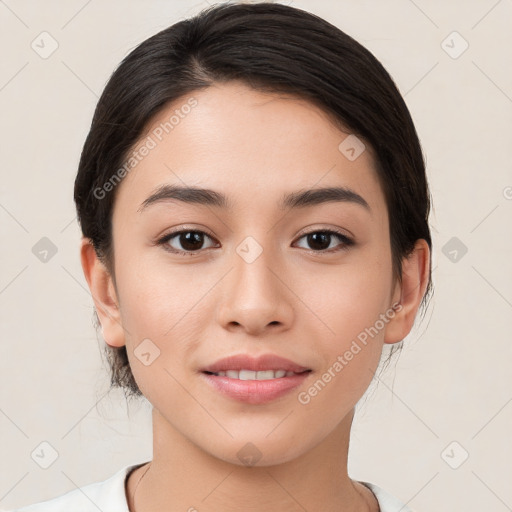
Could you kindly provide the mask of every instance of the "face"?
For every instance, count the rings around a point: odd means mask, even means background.
[[[134,151],[140,157],[117,188],[113,217],[114,257],[120,325],[109,328],[105,338],[111,345],[126,345],[132,371],[139,387],[169,431],[176,432],[215,457],[240,465],[240,449],[252,442],[268,464],[291,460],[327,439],[349,414],[370,384],[395,313],[390,307],[401,297],[393,278],[387,209],[369,146],[358,156],[360,146],[339,147],[348,135],[334,126],[322,111],[304,100],[256,91],[232,81],[192,93],[158,114]],[[242,372],[238,377],[209,375],[203,371],[221,359],[241,355],[253,359],[237,364],[246,369],[260,357],[269,355],[283,358],[308,371],[257,383],[254,374]],[[196,187],[215,191],[214,197],[202,202],[191,194],[149,199],[161,186]],[[345,188],[345,194],[336,193],[313,195],[323,188]],[[295,205],[293,200],[307,190],[313,191]],[[269,362],[278,371],[285,362]],[[214,200],[225,195],[225,204]]]

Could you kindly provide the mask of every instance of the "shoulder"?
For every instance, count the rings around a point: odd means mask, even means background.
[[[396,498],[383,489],[376,485],[368,482],[360,481],[359,482],[369,488],[373,493],[377,499],[380,508],[380,512],[415,512],[401,501]]]
[[[134,469],[142,464],[124,466],[109,478],[103,481],[92,483],[75,489],[55,498],[23,507],[12,511],[13,512],[97,512],[100,510],[103,512],[129,512],[126,498],[125,487],[126,476]]]

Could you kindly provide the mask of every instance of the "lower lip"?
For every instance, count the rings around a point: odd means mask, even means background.
[[[251,404],[261,404],[269,402],[283,396],[302,384],[312,372],[305,372],[292,376],[266,380],[243,380],[235,379],[224,376],[217,376],[212,374],[208,374],[203,372],[202,375],[211,386],[222,393],[236,400]]]

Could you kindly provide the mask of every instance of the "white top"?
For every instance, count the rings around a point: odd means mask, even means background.
[[[125,490],[126,478],[130,472],[146,463],[125,466],[106,480],[86,485],[68,492],[55,498],[17,509],[11,512],[99,512],[129,512]],[[367,486],[375,495],[379,504],[381,512],[413,512],[410,508],[382,489],[373,484],[360,481],[363,485]]]

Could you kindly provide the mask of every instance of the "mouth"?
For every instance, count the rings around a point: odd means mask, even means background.
[[[289,376],[293,373],[301,373],[312,369],[295,363],[295,362],[275,354],[265,354],[258,357],[253,357],[247,354],[238,354],[223,358],[201,369],[201,371],[213,374],[225,376],[242,380],[260,380]],[[230,372],[237,372],[238,376],[233,373],[227,374]]]
[[[267,354],[256,358],[243,354],[239,354],[222,359],[200,370],[201,374],[210,388],[218,392],[225,397],[250,404],[262,404],[270,402],[282,397],[304,383],[313,370],[282,357],[272,354]]]
[[[242,381],[255,380],[261,381],[278,379],[282,378],[291,377],[312,371],[309,369],[300,372],[288,371],[283,369],[255,371],[246,369],[242,369],[240,370],[230,370],[215,372],[204,371],[203,373],[210,375],[221,377],[227,377],[231,379],[242,380]]]

